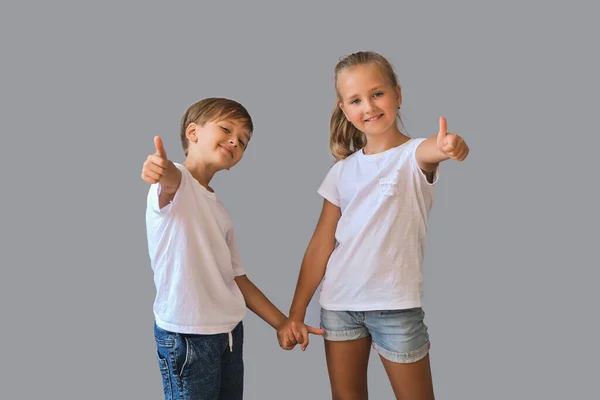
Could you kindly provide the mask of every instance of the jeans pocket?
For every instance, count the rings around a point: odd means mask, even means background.
[[[163,388],[165,400],[173,400],[173,391],[171,377],[169,369],[167,360],[161,356],[157,350],[156,354],[162,379]]]
[[[177,341],[175,349],[176,361],[177,366],[181,366],[176,372],[179,378],[182,378],[187,366],[190,364],[190,344],[188,339],[185,335],[180,335],[180,340]]]

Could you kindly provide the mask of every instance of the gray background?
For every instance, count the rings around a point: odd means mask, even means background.
[[[434,385],[438,399],[589,399],[598,391],[597,255],[598,197],[595,159],[598,153],[598,11],[582,2],[448,2],[336,2],[283,4],[201,5],[197,3],[96,2],[4,2],[0,7],[2,148],[1,231],[2,274],[0,279],[2,363],[0,399],[161,399],[161,385],[152,333],[153,284],[145,240],[144,214],[147,185],[140,179],[141,163],[153,149],[153,135],[162,135],[168,155],[175,161],[183,161],[178,136],[179,119],[188,106],[202,97],[229,96],[245,104],[253,116],[257,130],[243,161],[231,171],[218,174],[213,182],[218,195],[232,213],[248,275],[285,312],[289,308],[302,256],[317,221],[321,200],[316,191],[332,162],[328,147],[328,123],[333,102],[333,67],[340,56],[362,49],[379,51],[395,65],[404,94],[403,121],[412,138],[437,133],[439,115],[447,116],[449,131],[464,135],[472,151],[465,163],[444,163],[430,220],[425,266],[426,291],[424,308],[431,336]],[[246,319],[246,399],[325,399],[330,396],[322,340],[313,336],[307,352],[279,350],[274,331],[251,313]],[[379,359],[373,354],[368,375],[372,399],[390,399],[393,395]],[[315,301],[309,309],[308,323],[318,324]]]

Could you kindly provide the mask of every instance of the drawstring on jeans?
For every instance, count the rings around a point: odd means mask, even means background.
[[[232,352],[233,343],[233,339],[232,332],[229,332],[228,335],[229,340],[229,344],[230,352]]]

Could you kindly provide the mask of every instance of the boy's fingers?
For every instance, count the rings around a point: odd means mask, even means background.
[[[287,341],[288,341],[293,344],[291,345],[295,345],[297,344],[297,340],[293,332],[289,331],[285,336]]]
[[[150,177],[144,174],[142,174],[142,179],[146,182],[150,184],[153,184],[158,183],[158,180]]]
[[[151,155],[148,158],[149,163],[156,165],[163,168],[166,168],[167,164],[166,158],[163,158],[155,154]]]
[[[301,347],[302,351],[305,351],[309,343],[308,336],[304,343],[302,343]]]
[[[146,170],[143,175],[145,177],[147,177],[154,180],[159,181],[162,175],[154,171],[148,170]]]
[[[147,171],[151,171],[160,174],[161,176],[165,173],[166,169],[166,168],[156,164],[149,162],[144,169]]]
[[[303,339],[302,346],[302,351],[304,351],[307,347],[309,343],[309,339],[308,330],[306,326],[304,326],[301,328],[301,332],[304,340]]]
[[[298,343],[303,343],[303,338],[300,331],[299,331],[296,323],[294,322],[292,322],[291,331],[297,342]]]

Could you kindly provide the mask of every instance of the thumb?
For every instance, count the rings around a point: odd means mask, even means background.
[[[166,152],[164,148],[162,140],[160,137],[161,136],[155,136],[154,141],[155,146],[156,150],[156,154],[164,158],[167,158]]]
[[[441,115],[439,122],[439,126],[440,126],[438,135],[437,139],[438,143],[440,143],[445,140],[447,133],[447,124],[446,119],[442,116]]]

